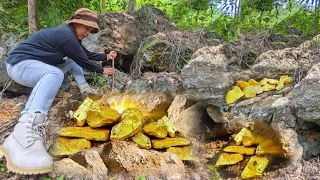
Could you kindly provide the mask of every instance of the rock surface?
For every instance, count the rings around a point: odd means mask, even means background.
[[[185,173],[185,168],[182,161],[178,157],[178,156],[172,153],[163,152],[159,152],[154,150],[147,150],[138,148],[133,142],[121,141],[112,141],[104,147],[101,156],[110,172],[118,172],[121,170],[126,170],[127,173],[135,177],[140,176],[143,172],[149,176],[157,178],[169,178],[177,174],[181,173]]]

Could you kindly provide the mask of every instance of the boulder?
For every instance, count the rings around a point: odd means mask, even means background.
[[[116,13],[112,12],[98,15],[99,22],[100,32],[84,40],[83,43],[90,50],[96,52],[102,51],[102,45],[113,48],[126,55],[135,55],[141,41],[148,36],[153,35],[163,30],[167,30],[169,31],[174,30],[179,28],[175,24],[171,22],[167,16],[162,12],[151,5],[145,5],[135,12],[127,13]]]
[[[196,102],[189,99],[187,97],[185,94],[179,94],[175,96],[174,99],[171,104],[168,110],[168,117],[171,121],[176,122],[177,122],[179,118],[181,113],[188,108],[196,103]]]
[[[187,34],[179,31],[174,31],[167,33],[158,33],[147,38],[141,44],[137,53],[137,58],[134,60],[141,62],[142,68],[149,69],[153,69],[153,71],[160,72],[166,71],[167,72],[177,72],[183,68],[183,67],[190,58],[193,53],[198,47],[193,46],[199,42],[194,42],[189,38],[188,38]]]
[[[106,179],[104,178],[108,176],[108,170],[105,165],[102,159],[100,158],[99,153],[93,150],[85,150],[71,156],[58,161],[54,161],[53,171],[50,173],[50,177],[55,178],[61,177],[62,176],[67,180],[78,179],[101,180]]]
[[[220,46],[204,47],[198,50],[192,55],[191,59],[183,69],[182,68],[181,77],[182,81],[181,82],[183,91],[187,94],[190,99],[203,102],[214,105],[221,106],[225,105],[225,96],[227,92],[235,83],[232,72],[229,71],[230,66],[228,64],[230,60],[224,52],[224,45],[218,45]]]
[[[33,88],[31,88],[24,86],[21,85],[12,80],[7,73],[5,61],[0,59],[0,88],[1,90],[5,87],[6,91],[16,92],[15,93],[27,94],[31,93],[32,89]]]
[[[320,102],[320,94],[319,90],[320,86],[319,82],[320,78],[319,74],[320,72],[320,63],[319,63],[315,65],[308,71],[308,75],[304,78],[296,85],[292,91],[292,104],[295,110],[296,110],[295,113],[298,118],[298,121],[307,122],[311,122],[316,123],[319,127],[320,123],[320,108],[319,110]]]
[[[138,79],[134,79],[129,81],[124,89],[125,92],[134,92],[139,93],[149,91],[161,92],[173,95],[177,94],[177,93],[180,89],[180,83],[181,79],[178,73],[174,73],[174,72],[169,73],[163,72],[159,73],[145,72],[142,77]]]
[[[205,123],[208,119],[209,120],[204,106],[200,103],[198,103],[183,111],[178,115],[175,114],[170,116],[178,117],[170,119],[182,136],[187,138],[188,139],[194,138],[203,133],[203,132],[206,128],[204,124],[207,124]]]
[[[70,156],[69,158],[73,160],[75,162],[86,168],[88,170],[93,174],[97,176],[103,177],[108,175],[108,170],[100,156],[100,155],[97,151],[88,149],[89,150],[84,150]]]
[[[319,142],[320,137],[320,133],[315,130],[308,130],[307,132],[303,132],[298,134],[298,139],[299,143],[303,148],[303,159],[310,159],[310,158],[319,156],[320,152],[320,140]]]
[[[113,141],[108,144],[104,146],[101,156],[106,165],[111,172],[118,172],[124,169],[128,175],[135,177],[140,176],[143,172],[149,176],[147,177],[162,178],[168,178],[176,174],[185,173],[185,168],[183,163],[176,154],[171,153],[167,152],[161,152],[153,150],[149,150],[141,149],[132,142],[124,141]]]
[[[299,76],[303,76],[303,73],[309,70],[311,67],[320,62],[320,53],[319,48],[312,47],[312,43],[305,42],[300,47],[294,48],[287,48],[279,50],[270,50],[263,53],[256,59],[251,69],[253,73],[252,77],[256,79],[265,78],[263,77],[272,78],[277,78],[282,75],[288,75],[292,77],[297,75]],[[308,43],[310,45],[303,46]],[[300,78],[302,77],[297,77]]]

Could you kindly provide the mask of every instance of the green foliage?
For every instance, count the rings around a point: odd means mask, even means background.
[[[207,166],[211,171],[212,175],[209,177],[213,180],[222,180],[222,178],[218,171],[217,167],[215,165],[211,164],[207,165]]]
[[[207,31],[211,32],[215,32],[223,36],[226,41],[231,41],[237,38],[240,33],[244,32],[253,34],[258,31],[265,30],[272,32],[279,32],[285,36],[287,28],[290,27],[303,31],[303,35],[313,35],[320,31],[319,19],[320,4],[315,4],[316,1],[298,0],[240,0],[240,10],[238,16],[233,16],[237,6],[239,5],[238,0],[137,0],[135,8],[139,8],[146,4],[151,4],[163,11],[168,15],[170,19],[183,29],[188,30],[203,28]],[[61,25],[64,21],[68,19],[75,10],[81,7],[87,7],[100,13],[105,12],[123,12],[128,9],[128,0],[105,0],[105,5],[102,5],[102,0],[74,0],[70,1],[56,0],[42,0],[37,2],[37,21],[39,29]],[[28,36],[28,20],[27,1],[15,0],[0,0],[0,35],[6,32],[12,32],[22,37]]]
[[[95,72],[91,72],[93,73],[90,73],[92,81],[93,82],[89,83],[95,87],[105,89],[107,88],[106,83],[107,83],[107,79],[99,74]]]
[[[4,164],[0,164],[0,171],[3,172],[4,172],[5,168],[6,170],[6,165]]]
[[[315,40],[313,41],[318,48],[320,48],[320,40]]]
[[[146,180],[146,176],[148,176],[144,173],[142,173],[142,175],[136,177],[135,180]]]

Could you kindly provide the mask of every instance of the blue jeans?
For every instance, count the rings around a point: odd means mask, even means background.
[[[15,65],[6,64],[8,75],[16,82],[22,85],[29,87],[33,87],[32,93],[31,93],[23,111],[20,113],[23,114],[30,111],[32,113],[39,112],[47,114],[58,91],[63,81],[65,72],[71,71],[75,80],[78,84],[86,83],[83,72],[82,68],[73,61],[74,60],[69,59],[66,63],[58,65],[57,67],[35,60],[26,60],[19,63]]]

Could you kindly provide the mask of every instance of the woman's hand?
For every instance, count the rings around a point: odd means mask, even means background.
[[[109,59],[107,60],[111,60],[116,58],[117,56],[117,52],[115,51],[110,51],[110,53],[109,53],[107,58]]]
[[[106,77],[109,75],[114,73],[115,71],[115,69],[111,67],[104,67],[106,68],[102,68],[104,69],[103,76]]]

